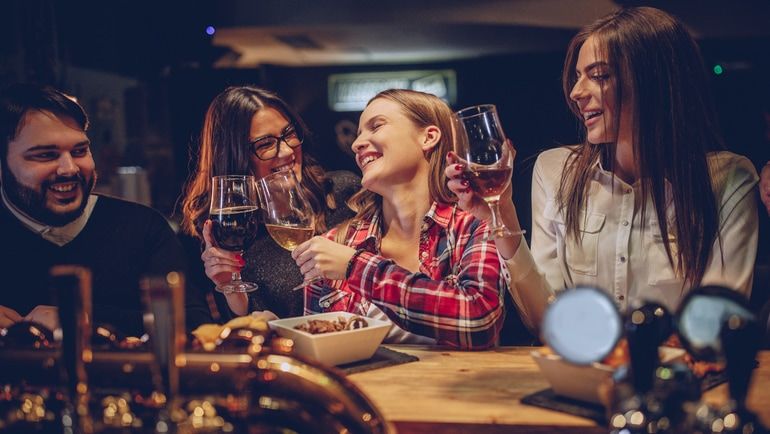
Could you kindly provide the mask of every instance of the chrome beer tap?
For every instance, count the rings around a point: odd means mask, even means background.
[[[179,380],[180,370],[186,363],[184,352],[186,338],[184,324],[184,278],[181,273],[171,272],[163,276],[146,276],[140,282],[145,309],[144,320],[145,328],[149,335],[154,357],[152,368],[154,390],[153,399],[161,408],[155,426],[155,432],[164,433],[182,430],[187,416],[180,406]]]
[[[673,329],[671,314],[660,304],[649,302],[633,310],[626,316],[625,327],[625,335],[628,342],[630,361],[630,370],[627,378],[616,386],[614,399],[611,406],[610,427],[612,433],[631,433],[666,432],[670,426],[670,420],[664,412],[664,401],[653,389],[656,372],[660,364],[658,348],[671,334]]]
[[[768,431],[746,407],[746,398],[761,337],[760,328],[747,300],[739,293],[728,288],[716,286],[707,286],[692,290],[683,301],[677,314],[677,326],[680,339],[687,350],[695,359],[710,362],[725,362],[725,371],[728,377],[730,398],[727,404],[721,408],[713,408],[702,402],[692,406],[689,416],[691,423],[688,433],[767,433]]]
[[[56,266],[51,269],[52,286],[57,303],[61,330],[61,351],[59,364],[67,398],[61,413],[60,420],[65,434],[90,434],[94,432],[94,425],[89,412],[90,390],[85,366],[92,361],[93,356],[90,343],[92,326],[91,291],[91,275],[88,269],[78,266]]]

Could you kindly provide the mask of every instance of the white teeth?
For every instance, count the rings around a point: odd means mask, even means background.
[[[293,168],[294,167],[294,163],[293,162],[282,166],[276,167],[271,169],[272,172],[277,172],[285,170],[289,170]]]
[[[584,119],[587,120],[594,117],[599,115],[602,114],[602,111],[591,111],[589,112],[584,112],[583,115]]]
[[[373,161],[377,160],[379,157],[380,156],[370,155],[368,156],[363,158],[360,163],[362,168],[368,164]]]
[[[66,184],[56,184],[51,186],[50,188],[55,191],[60,192],[67,192],[71,191],[75,189],[77,185],[76,183],[68,183]]]

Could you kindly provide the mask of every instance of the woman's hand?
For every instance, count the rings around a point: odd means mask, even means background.
[[[58,309],[56,306],[42,305],[38,305],[29,313],[24,318],[24,320],[38,323],[43,325],[52,331],[59,327],[59,318]]]
[[[491,219],[491,212],[485,200],[470,188],[469,182],[463,173],[467,167],[467,161],[463,160],[455,152],[451,151],[446,156],[447,165],[445,171],[445,175],[448,179],[447,186],[458,198],[458,206],[462,209],[470,213],[479,219],[489,222]],[[501,211],[513,208],[512,201],[512,183],[509,179],[508,187],[501,193],[500,200],[500,205]],[[515,159],[516,151],[509,140],[505,140],[512,154],[512,160]]]
[[[316,236],[300,245],[291,253],[303,276],[305,283],[320,278],[324,278],[334,280],[339,280],[344,279],[349,262],[355,253],[355,249],[335,242],[326,238],[320,236]]]
[[[21,321],[22,319],[21,315],[13,309],[5,306],[0,305],[0,328],[5,328],[9,327],[17,322]]]
[[[212,224],[211,220],[207,220],[204,224],[202,233],[205,244],[205,248],[201,255],[204,264],[206,276],[218,286],[231,281],[232,274],[240,271],[246,263],[241,254],[229,251],[215,247],[215,243],[211,234],[211,230]],[[248,313],[248,295],[245,293],[224,293],[226,299],[230,308],[235,314],[240,316]]]
[[[469,182],[465,177],[463,173],[468,163],[451,151],[446,156],[447,164],[444,175],[448,178],[447,186],[458,198],[458,206],[481,220],[491,222],[491,210],[482,197],[470,189]],[[515,235],[496,239],[495,243],[499,252],[504,259],[511,259],[518,249],[522,238],[522,233],[516,210],[512,198],[512,182],[509,182],[505,190],[501,193],[499,207],[503,225]],[[506,140],[507,144],[515,159],[516,151],[510,141]]]
[[[446,157],[447,165],[445,169],[445,175],[448,179],[447,184],[448,188],[458,197],[458,206],[462,209],[472,214],[477,218],[481,220],[489,221],[491,217],[491,211],[483,198],[471,190],[469,183],[464,174],[467,164],[465,160],[461,159],[451,150]]]
[[[760,175],[760,182],[759,184],[760,198],[763,204],[765,205],[768,215],[770,215],[770,161],[762,168]]]

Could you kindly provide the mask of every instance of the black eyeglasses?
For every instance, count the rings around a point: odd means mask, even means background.
[[[304,139],[301,132],[292,125],[288,125],[279,137],[269,135],[260,138],[250,143],[251,149],[255,156],[261,160],[269,160],[274,158],[278,155],[280,143],[283,142],[292,149],[298,147],[303,143]]]

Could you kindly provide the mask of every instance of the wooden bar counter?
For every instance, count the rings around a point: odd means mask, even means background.
[[[502,347],[494,350],[477,352],[446,351],[415,346],[391,346],[392,349],[419,357],[420,361],[350,375],[349,379],[363,390],[384,415],[398,430],[399,434],[424,433],[606,433],[607,429],[590,420],[521,403],[520,398],[549,386],[529,354],[534,347]],[[758,412],[763,423],[770,424],[770,350],[759,353],[759,368],[755,370],[748,404],[753,411]],[[724,384],[706,393],[706,400],[713,404],[725,402],[728,388]]]

